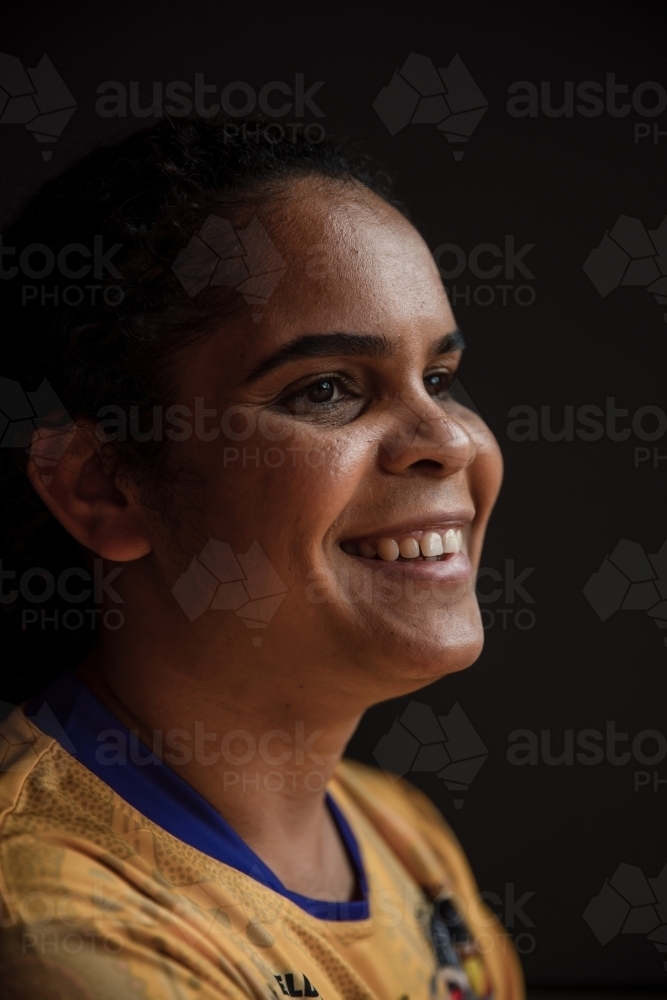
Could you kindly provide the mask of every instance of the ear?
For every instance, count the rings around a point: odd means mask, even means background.
[[[124,562],[139,559],[151,551],[149,524],[144,508],[132,488],[104,459],[102,442],[95,432],[95,424],[91,421],[79,421],[64,429],[39,428],[33,435],[26,472],[36,492],[65,529],[84,546],[109,561]]]

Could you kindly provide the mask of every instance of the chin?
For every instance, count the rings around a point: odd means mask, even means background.
[[[383,682],[398,689],[398,693],[408,693],[433,683],[446,675],[465,670],[479,658],[484,644],[484,634],[478,610],[472,622],[466,614],[457,621],[456,616],[448,617],[446,623],[441,622],[437,628],[421,628],[418,639],[413,628],[409,630],[394,628],[390,648],[386,644],[376,655],[377,667]]]
[[[430,658],[421,656],[416,663],[403,666],[401,672],[406,681],[414,681],[417,688],[432,683],[447,675],[467,669],[479,658],[483,647],[483,636],[477,641],[466,642],[453,648],[451,646],[439,650],[438,654]]]

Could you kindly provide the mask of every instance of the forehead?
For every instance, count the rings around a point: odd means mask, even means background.
[[[401,213],[374,193],[356,182],[345,183],[306,178],[291,184],[285,193],[267,206],[264,225],[285,263],[285,272],[267,304],[268,315],[278,318],[290,327],[307,323],[313,325],[313,332],[320,328],[353,329],[359,332],[390,332],[388,328],[410,326],[421,320],[443,321],[448,311],[446,296],[432,256],[422,237]]]
[[[290,183],[280,194],[249,208],[238,232],[257,234],[246,247],[254,276],[260,279],[252,288],[260,295],[246,297],[249,306],[222,324],[218,333],[197,347],[182,375],[185,382],[207,383],[210,378],[228,386],[237,385],[261,360],[294,339],[306,335],[333,333],[372,334],[398,340],[405,350],[416,353],[454,328],[454,321],[440,277],[426,243],[401,213],[360,184],[306,178]]]

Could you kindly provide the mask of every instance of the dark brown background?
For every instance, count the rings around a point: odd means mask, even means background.
[[[636,2],[621,15],[618,8],[458,4],[272,4],[169,2],[18,7],[3,25],[1,49],[33,67],[46,51],[79,103],[47,165],[35,140],[22,126],[0,126],[0,217],[4,223],[41,183],[92,147],[143,125],[144,121],[99,118],[95,113],[96,89],[104,80],[136,81],[147,96],[153,80],[193,80],[196,72],[218,86],[240,79],[258,89],[270,80],[325,82],[315,97],[325,126],[362,140],[400,174],[399,187],[432,249],[450,241],[468,250],[479,243],[535,243],[525,260],[534,276],[534,305],[457,305],[457,317],[470,342],[461,382],[499,439],[506,458],[506,479],[482,563],[501,572],[510,558],[518,571],[534,567],[525,585],[535,603],[497,601],[483,605],[491,611],[531,609],[535,627],[522,630],[497,616],[477,665],[414,696],[443,715],[458,700],[490,753],[457,810],[439,778],[409,773],[440,805],[465,846],[483,892],[533,894],[523,909],[533,926],[517,921],[509,928],[525,951],[524,966],[533,986],[667,990],[665,959],[643,935],[620,935],[603,948],[582,919],[583,910],[623,861],[654,877],[667,865],[664,819],[667,787],[632,789],[636,769],[667,779],[667,759],[656,765],[514,766],[507,760],[508,736],[514,729],[549,730],[555,754],[567,729],[604,729],[607,720],[631,735],[648,728],[666,732],[667,651],[662,634],[643,611],[620,611],[602,624],[581,592],[587,580],[622,537],[655,552],[667,538],[664,510],[667,463],[633,465],[638,439],[515,443],[507,437],[508,411],[516,405],[550,406],[557,428],[565,405],[604,404],[608,395],[632,412],[647,404],[667,407],[664,388],[667,342],[665,311],[644,288],[620,288],[602,300],[581,268],[583,261],[622,213],[656,228],[667,213],[665,167],[666,136],[634,143],[634,125],[645,121],[667,132],[667,116],[514,117],[507,114],[508,87],[515,81],[550,81],[557,104],[565,81],[603,80],[609,72],[632,89],[647,79],[667,84],[659,6]],[[445,138],[432,126],[409,126],[392,138],[371,104],[412,50],[446,67],[457,52],[490,104],[457,163]],[[353,755],[372,763],[375,745],[410,699],[379,706],[367,715],[350,748]],[[17,699],[26,644],[53,657],[52,637],[27,634],[6,671],[4,698]],[[487,283],[466,273],[454,282],[459,288]],[[667,455],[667,439],[649,444]]]

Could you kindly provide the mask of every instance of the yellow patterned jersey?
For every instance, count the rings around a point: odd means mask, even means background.
[[[495,1000],[523,1000],[522,976],[513,948],[494,915],[481,904],[468,864],[454,836],[430,801],[408,784],[356,763],[343,760],[327,787],[328,797],[354,843],[363,873],[365,909],[339,914],[310,912],[293,894],[284,894],[261,874],[218,860],[216,849],[200,850],[149,817],[162,802],[160,788],[152,788],[152,806],[141,812],[130,784],[127,798],[70,752],[76,749],[48,734],[43,711],[40,726],[18,708],[0,725],[0,978],[4,1000],[279,1000],[283,997],[320,997],[326,1000],[458,1000],[486,997]]]

